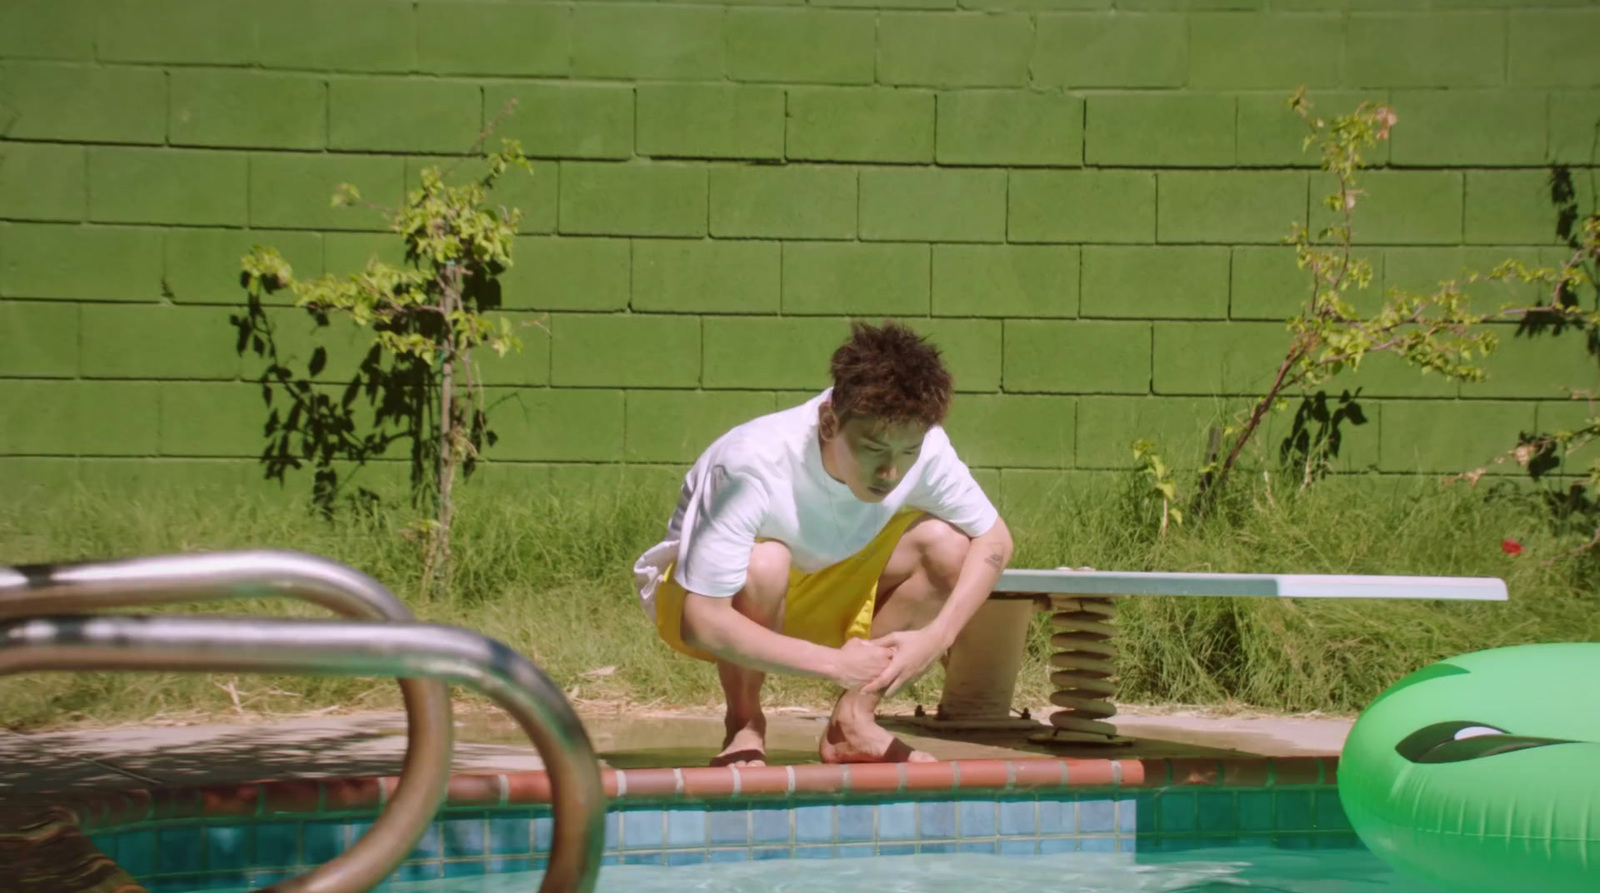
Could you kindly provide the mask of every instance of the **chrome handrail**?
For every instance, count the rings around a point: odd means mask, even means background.
[[[373,578],[341,564],[306,553],[273,549],[141,557],[120,560],[0,567],[0,621],[42,615],[77,615],[103,609],[263,597],[285,597],[308,601],[350,618],[409,622],[414,616],[394,594]],[[446,796],[453,750],[453,727],[448,689],[442,681],[406,678],[400,682],[407,714],[407,747],[396,792],[369,830],[345,853],[310,872],[276,887],[285,893],[364,893],[383,881],[392,869],[382,867],[389,853],[409,853],[425,833]]]
[[[57,670],[163,670],[420,677],[467,685],[494,699],[519,723],[545,761],[551,784],[554,830],[548,865],[540,889],[544,893],[590,893],[596,881],[603,851],[606,800],[596,757],[587,734],[559,687],[526,658],[502,643],[459,627],[413,622],[373,623],[330,620],[231,618],[200,616],[147,616],[103,615],[86,617],[38,617],[0,622],[0,674]],[[290,880],[264,889],[276,893],[299,889]]]

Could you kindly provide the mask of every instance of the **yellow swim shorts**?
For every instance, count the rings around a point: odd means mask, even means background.
[[[879,534],[857,555],[810,574],[791,569],[785,607],[783,634],[824,646],[839,647],[849,638],[868,638],[875,611],[877,584],[896,545],[912,522],[923,514],[919,511],[904,511],[896,514]],[[683,643],[681,631],[682,611],[687,592],[675,580],[670,566],[656,590],[656,620],[660,637],[675,650],[700,660],[715,661],[716,656]]]

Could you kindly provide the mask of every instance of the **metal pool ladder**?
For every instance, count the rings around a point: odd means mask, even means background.
[[[544,760],[551,782],[554,831],[541,893],[589,893],[596,883],[604,844],[605,795],[593,746],[562,691],[538,667],[504,644],[466,629],[416,621],[400,600],[376,580],[344,565],[302,552],[263,550],[144,557],[117,561],[0,567],[0,674],[69,670],[145,670],[399,677],[407,713],[407,749],[397,789],[367,833],[340,856],[302,875],[262,889],[274,893],[366,893],[389,876],[421,838],[444,801],[451,767],[453,728],[447,682],[466,685],[493,699],[515,719]],[[334,620],[179,615],[111,615],[91,611],[186,602],[211,602],[273,596],[316,603],[350,619]]]

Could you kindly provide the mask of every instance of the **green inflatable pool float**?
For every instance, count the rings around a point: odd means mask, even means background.
[[[1367,847],[1398,871],[1450,893],[1597,893],[1600,889],[1600,642],[1515,646],[1465,654],[1430,665],[1398,681],[1366,707],[1346,740],[1337,773],[1340,798],[1352,825]]]

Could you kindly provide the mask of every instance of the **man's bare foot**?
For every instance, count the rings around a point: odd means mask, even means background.
[[[937,759],[930,754],[912,748],[880,726],[873,716],[862,717],[837,708],[818,746],[823,763],[892,762],[933,762]]]
[[[741,722],[730,717],[725,722],[727,730],[722,751],[710,761],[710,766],[758,767],[765,766],[765,742],[766,722],[763,714],[758,713],[751,719]]]

